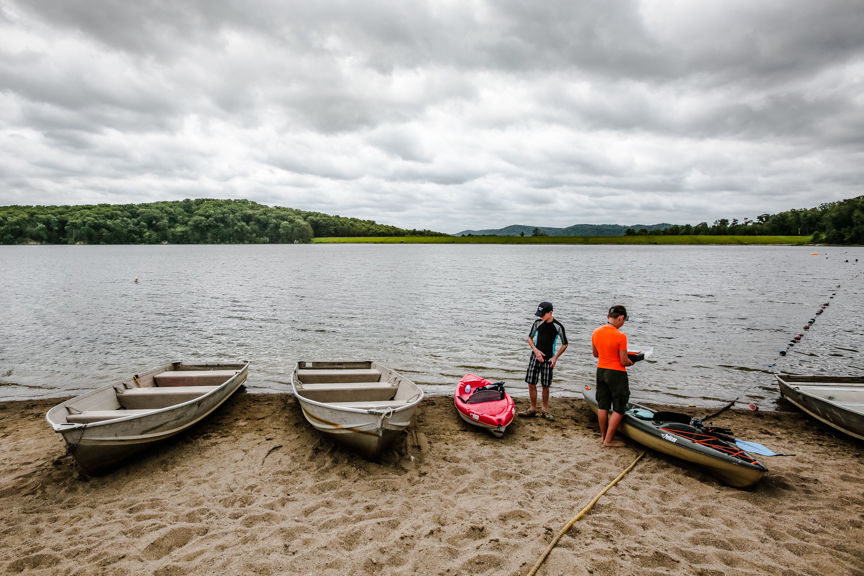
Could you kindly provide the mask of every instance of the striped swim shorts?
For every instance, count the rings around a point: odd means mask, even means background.
[[[539,377],[542,387],[548,387],[551,385],[553,376],[553,368],[550,361],[538,362],[533,352],[532,352],[530,357],[529,364],[526,374],[525,381],[531,385],[536,385]]]

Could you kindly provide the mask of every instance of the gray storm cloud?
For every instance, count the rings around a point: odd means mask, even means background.
[[[397,226],[452,231],[515,224],[565,226],[577,223],[696,223],[813,206],[864,194],[860,152],[864,147],[864,21],[856,1],[678,2],[384,2],[113,2],[93,0],[4,1],[0,12],[0,204],[126,203],[201,197],[235,198],[370,219]]]

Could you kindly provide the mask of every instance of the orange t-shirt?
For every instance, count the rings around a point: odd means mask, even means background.
[[[625,334],[610,324],[598,327],[592,334],[592,344],[597,350],[599,355],[598,362],[598,368],[603,368],[621,371],[627,371],[620,360],[619,351],[622,350],[627,351],[627,338]]]

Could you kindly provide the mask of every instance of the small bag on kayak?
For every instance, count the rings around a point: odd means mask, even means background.
[[[467,402],[469,404],[474,404],[492,401],[497,401],[503,399],[505,396],[504,382],[498,382],[478,388],[472,393]]]

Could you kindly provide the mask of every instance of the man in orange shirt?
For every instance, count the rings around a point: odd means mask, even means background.
[[[592,350],[594,357],[598,359],[596,379],[596,397],[598,404],[598,419],[603,445],[607,447],[616,447],[625,446],[624,442],[615,439],[615,433],[623,418],[630,396],[628,375],[625,367],[634,365],[627,353],[627,336],[619,330],[627,319],[627,312],[625,306],[615,305],[610,308],[607,317],[607,324],[599,327],[592,332]],[[612,408],[611,418],[608,412]]]

